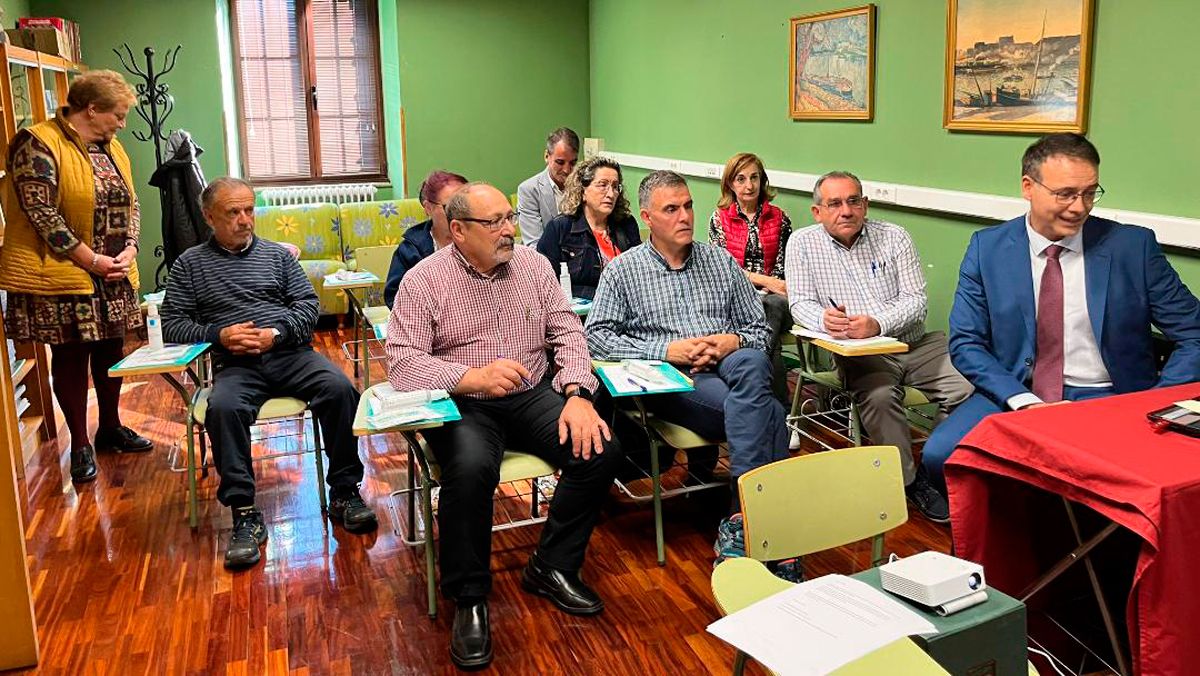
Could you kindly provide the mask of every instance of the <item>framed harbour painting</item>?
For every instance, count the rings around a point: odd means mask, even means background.
[[[1086,132],[1094,0],[948,0],[943,127],[953,130],[1018,133]]]
[[[790,117],[796,120],[871,120],[873,116],[875,25],[875,5],[870,5],[791,18],[789,85]]]

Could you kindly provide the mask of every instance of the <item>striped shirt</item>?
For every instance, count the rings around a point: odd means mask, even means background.
[[[427,389],[453,390],[469,369],[485,367],[500,357],[520,362],[530,371],[529,384],[538,384],[549,371],[548,349],[558,368],[553,380],[554,389],[560,392],[571,383],[595,392],[597,386],[581,325],[546,258],[530,247],[516,245],[511,261],[497,267],[489,276],[478,272],[452,244],[437,251],[414,266],[404,277],[397,292],[388,328],[386,347],[389,382],[400,392]],[[527,391],[531,385],[522,385],[509,394]],[[488,398],[481,394],[466,394],[475,398]]]
[[[671,269],[664,257],[648,242],[634,247],[611,262],[602,274],[586,324],[588,343],[593,355],[598,359],[666,358],[668,344],[674,341],[725,333],[738,334],[744,346],[765,350],[769,331],[761,302],[753,287],[728,251],[702,242],[693,242],[690,254],[680,269]]]
[[[253,321],[256,328],[277,328],[280,332],[277,346],[297,346],[310,343],[318,315],[318,299],[312,285],[298,262],[281,245],[255,236],[248,248],[236,253],[221,248],[211,236],[205,244],[190,247],[172,264],[161,312],[164,341],[171,343],[210,342],[222,351],[219,335],[222,328],[241,322]]]
[[[812,225],[794,233],[788,242],[786,258],[786,276],[791,313],[796,322],[811,330],[824,331],[823,314],[831,301],[844,306],[848,315],[869,315],[879,323],[882,335],[892,336],[904,342],[913,341],[925,334],[924,323],[927,313],[926,285],[918,256],[909,233],[900,226],[887,222],[867,219],[859,236],[849,249],[830,236],[822,224]]]

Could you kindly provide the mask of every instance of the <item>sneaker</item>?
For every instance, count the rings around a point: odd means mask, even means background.
[[[150,451],[153,447],[153,442],[138,434],[128,427],[122,425],[115,428],[97,430],[95,437],[95,450],[102,452],[137,453]]]
[[[804,581],[804,575],[801,557],[795,557],[788,559],[769,563],[767,567],[776,577],[794,584],[798,584]]]
[[[923,466],[919,466],[916,477],[905,489],[907,498],[927,519],[936,523],[944,524],[949,522],[950,518],[948,503],[946,499],[931,483]]]
[[[250,567],[258,563],[261,557],[260,547],[268,540],[267,531],[260,511],[252,506],[233,508],[233,529],[225,556],[225,567],[231,571]]]
[[[713,564],[714,568],[723,561],[729,558],[745,557],[743,516],[739,513],[726,518],[719,524],[717,536],[713,549],[716,556]]]
[[[369,532],[375,529],[378,524],[374,513],[361,497],[356,486],[336,487],[331,490],[329,506],[329,514],[335,521],[340,521],[346,530],[355,533]]]

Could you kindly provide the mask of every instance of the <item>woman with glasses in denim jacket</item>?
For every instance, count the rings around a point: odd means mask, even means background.
[[[641,243],[637,221],[633,216],[623,190],[621,168],[617,162],[603,157],[593,157],[579,163],[566,180],[559,215],[547,223],[537,245],[537,250],[549,259],[556,273],[560,270],[560,263],[566,263],[570,274],[574,296],[592,300],[604,266],[619,254]]]

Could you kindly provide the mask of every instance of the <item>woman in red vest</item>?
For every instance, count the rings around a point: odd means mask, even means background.
[[[791,220],[781,208],[771,203],[774,196],[761,160],[753,153],[738,153],[725,164],[721,184],[721,196],[709,223],[709,239],[712,244],[723,247],[732,255],[761,294],[767,322],[771,329],[770,354],[775,368],[773,388],[776,394],[786,405],[788,401],[786,375],[780,355],[780,340],[793,324],[787,298],[787,290],[784,278],[784,258],[787,240],[791,233]]]

